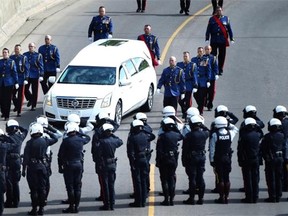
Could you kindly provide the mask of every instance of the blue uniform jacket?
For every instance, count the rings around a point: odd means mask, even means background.
[[[0,62],[0,86],[12,86],[17,83],[18,83],[18,77],[16,69],[15,61],[9,58],[7,59],[1,59]]]
[[[218,64],[216,56],[215,56],[211,54],[209,55],[204,55],[207,56],[209,58],[209,62],[211,69],[211,76],[210,80],[214,81],[215,80],[216,80],[215,76],[218,75],[219,70],[218,68]]]
[[[17,55],[11,55],[10,58],[14,60],[16,66],[18,77],[18,81],[19,85],[23,85],[24,80],[26,80],[28,79],[29,71],[29,63],[27,57],[21,54]]]
[[[206,40],[210,40],[209,39],[211,36],[210,44],[220,43],[221,44],[226,44],[226,40],[219,26],[215,20],[213,16],[209,19],[209,20],[206,32]],[[227,32],[230,39],[231,40],[233,40],[233,33],[231,27],[229,18],[226,16],[221,16],[219,19],[223,24]]]
[[[48,71],[49,72],[55,72],[55,76],[56,74],[56,68],[60,68],[60,56],[58,48],[54,45],[50,44],[51,45],[43,45],[39,47],[38,52],[42,54],[44,66],[44,72]]]
[[[196,63],[196,64],[198,67],[198,87],[207,87],[207,82],[210,82],[211,78],[211,67],[209,63],[209,59],[208,57],[203,55],[203,56],[200,57],[200,56],[193,57],[191,60],[191,62]]]
[[[94,35],[94,41],[98,40],[99,39],[104,39],[108,38],[108,35],[113,33],[113,28],[112,19],[108,16],[99,16],[100,15],[93,17],[93,18],[89,26],[88,33],[88,37],[92,37],[92,31]]]
[[[168,67],[164,69],[158,82],[158,84],[157,88],[160,90],[163,84],[165,89],[164,92],[164,96],[168,97],[175,96],[179,96],[180,94],[184,94],[186,90],[185,81],[185,76],[182,69],[180,67],[176,66],[172,68],[170,67]]]
[[[36,52],[26,52],[22,55],[25,55],[27,57],[29,64],[29,73],[28,77],[31,78],[37,78],[42,77],[44,73],[43,62],[43,58],[41,54]]]
[[[183,62],[179,62],[178,61],[177,66],[183,69],[185,76],[186,92],[192,92],[193,87],[194,88],[198,88],[198,69],[196,64],[191,62],[187,63]]]
[[[151,34],[147,35],[148,34],[143,34],[139,36],[138,36],[137,40],[142,40],[142,38],[144,38],[144,42],[145,42],[149,50],[153,52],[158,60],[160,60],[160,51],[158,43],[158,40],[156,36]]]

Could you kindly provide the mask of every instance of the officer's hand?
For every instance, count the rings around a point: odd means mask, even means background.
[[[156,62],[158,62],[158,65],[162,65],[162,63],[160,59]]]
[[[209,45],[209,40],[207,40],[205,41],[206,45]]]
[[[24,80],[23,84],[26,85],[28,84],[28,81],[26,80]]]
[[[87,39],[91,42],[93,42],[93,41],[92,37],[90,37]]]
[[[160,88],[159,90],[158,88],[156,91],[157,94],[160,94],[161,92]]]
[[[26,175],[26,171],[24,170],[23,169],[21,174],[24,178]]]
[[[39,82],[42,82],[43,81],[43,77],[39,77]]]
[[[219,75],[215,75],[215,80],[218,80],[219,79]]]
[[[231,42],[231,46],[232,45],[236,42],[233,40],[229,41]]]
[[[15,86],[16,91],[19,87],[19,84],[17,82],[15,85]]]
[[[61,69],[60,71],[60,68],[56,68],[56,73],[60,73]]]
[[[215,162],[210,162],[210,165],[213,167],[215,167]]]
[[[64,173],[64,170],[62,166],[60,166],[58,167],[58,171],[60,174]]]
[[[181,94],[180,98],[181,98],[182,101],[185,97],[185,94]]]
[[[197,88],[193,88],[192,91],[192,93],[195,93],[199,90]]]
[[[109,34],[108,36],[108,40],[109,39],[113,38],[112,34]]]
[[[209,83],[211,82],[207,82],[207,88],[209,88],[211,84]]]

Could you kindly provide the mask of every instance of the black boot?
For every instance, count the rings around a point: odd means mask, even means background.
[[[225,182],[224,189],[224,197],[225,195],[224,200],[225,204],[228,204],[229,197],[230,187],[230,182],[226,183]]]
[[[142,13],[145,12],[146,6],[146,0],[142,0],[142,6],[141,11]]]
[[[68,196],[69,207],[65,209],[62,210],[62,213],[74,213],[74,208],[75,196],[73,191],[69,191],[67,192]]]
[[[44,207],[39,207],[37,214],[39,215],[43,215],[44,213]]]
[[[215,200],[215,203],[219,203],[223,204],[225,203],[224,194],[224,184],[225,183],[222,182],[218,183],[217,188],[217,189],[219,192],[219,198]]]
[[[37,207],[32,207],[31,211],[28,212],[28,215],[37,215]]]
[[[168,187],[167,183],[162,183],[161,186],[162,184],[162,189],[164,197],[164,202],[163,200],[160,204],[164,206],[169,206],[169,201],[168,200],[169,196]]]
[[[184,0],[180,0],[180,7],[181,9],[179,13],[182,14],[183,13],[185,9],[185,5]]]

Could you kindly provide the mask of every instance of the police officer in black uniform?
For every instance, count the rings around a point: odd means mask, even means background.
[[[230,123],[228,128],[228,122],[226,118],[222,116],[218,116],[214,121],[216,130],[212,135],[210,139],[209,148],[209,154],[210,162],[211,166],[215,169],[215,171],[217,178],[217,189],[219,193],[219,198],[215,200],[216,203],[220,203],[227,204],[229,196],[230,188],[230,182],[229,175],[232,169],[231,165],[232,159],[232,154],[233,152],[231,147],[232,141],[235,136],[238,132],[238,128],[231,124]]]
[[[145,207],[146,203],[147,192],[148,192],[147,188],[148,168],[149,161],[146,156],[150,154],[150,142],[155,139],[155,135],[151,132],[145,131],[144,128],[144,123],[140,120],[137,119],[132,122],[132,128],[128,138],[127,145],[127,153],[130,163],[134,168],[133,170],[131,169],[133,181],[134,183],[135,201],[129,204],[130,207]]]
[[[17,208],[20,200],[20,196],[19,183],[21,176],[21,160],[20,156],[21,148],[22,144],[26,137],[28,132],[28,130],[18,125],[20,124],[15,120],[11,119],[6,124],[6,132],[15,145],[7,155],[7,163],[6,182],[7,186],[6,197],[5,208]]]
[[[79,127],[76,122],[71,122],[66,125],[67,129],[67,137],[63,139],[62,143],[59,149],[58,156],[58,160],[59,172],[64,174],[64,178],[69,202],[69,207],[61,211],[64,213],[78,213],[79,203],[80,203],[82,182],[83,164],[83,146],[89,142],[90,138],[88,135],[79,133]]]
[[[13,142],[10,138],[5,135],[4,136],[4,132],[1,128],[0,131],[0,215],[2,215],[4,208],[4,194],[6,191],[6,176],[5,178],[6,172],[6,159],[8,153],[9,155],[10,149],[14,147],[14,143]]]
[[[189,179],[189,198],[183,201],[184,204],[189,204],[194,205],[195,203],[194,196],[195,198],[196,188],[200,189],[199,190],[198,194],[199,200],[198,198],[197,204],[203,205],[203,200],[205,188],[205,182],[203,176],[205,169],[205,164],[206,158],[205,153],[206,153],[205,149],[206,141],[209,136],[209,129],[202,124],[203,120],[199,115],[196,115],[191,118],[189,123],[191,131],[187,133],[183,140],[182,153],[182,163],[185,168],[186,173]]]
[[[222,8],[223,8],[223,0],[211,0],[211,1],[213,8],[213,12],[212,14],[213,16],[216,10],[216,7],[219,6]]]
[[[256,122],[254,118],[249,117],[245,119],[244,124],[240,129],[239,136],[237,151],[238,161],[239,166],[242,168],[242,173],[244,182],[245,194],[245,198],[240,201],[246,203],[257,203],[259,190],[259,165],[261,157],[259,151],[260,141],[263,136],[263,133],[260,127]]]
[[[174,120],[168,117],[163,120],[162,130],[163,128],[163,133],[160,134],[157,141],[156,152],[156,165],[159,169],[162,188],[164,196],[164,201],[159,204],[166,206],[174,205],[175,188],[176,176],[176,169],[178,165],[178,142],[184,138],[180,132],[177,127]]]
[[[116,177],[116,165],[117,158],[115,158],[115,154],[116,148],[120,147],[123,143],[123,141],[118,137],[113,134],[114,126],[108,123],[104,123],[106,124],[103,124],[102,129],[103,133],[99,140],[99,149],[98,147],[99,153],[100,169],[101,177],[103,181],[103,203],[105,204],[98,209],[103,210],[114,210],[115,198],[115,192],[114,185]]]
[[[180,0],[180,9],[181,7],[180,12],[181,15],[184,11],[185,15],[189,15],[189,11],[190,5],[191,0]]]
[[[284,160],[283,159],[283,155],[286,151],[285,136],[282,129],[282,124],[280,120],[273,117],[268,123],[268,133],[264,135],[260,146],[261,152],[265,162],[265,171],[266,181],[268,188],[268,194],[270,196],[263,201],[267,202],[279,202],[282,195],[282,178],[283,164]],[[285,158],[285,163],[287,163],[287,158]]]
[[[100,160],[98,148],[99,146],[99,140],[103,132],[102,128],[103,124],[108,123],[112,125],[113,125],[114,129],[113,130],[114,133],[119,127],[119,126],[114,120],[110,119],[109,115],[105,112],[101,112],[97,114],[95,118],[96,122],[94,129],[94,134],[92,140],[91,150],[92,158],[95,164],[95,171],[98,176],[98,179],[100,187],[100,196],[95,198],[96,201],[103,201],[103,181],[99,172],[100,170],[100,163],[99,158]]]
[[[277,105],[273,110],[273,118],[276,118],[280,120],[282,124],[282,127],[284,135],[285,135],[286,149],[288,149],[288,124],[287,111],[286,107],[285,107],[281,105]],[[288,168],[284,162],[283,165],[282,182],[282,187],[283,191],[288,191]],[[284,153],[283,156],[284,160],[286,157],[286,156]]]
[[[25,177],[26,175],[26,168],[27,170],[27,180],[30,190],[32,205],[32,210],[27,214],[32,215],[44,215],[44,209],[46,197],[46,191],[47,169],[46,160],[45,156],[47,147],[54,144],[58,141],[57,137],[54,133],[48,132],[50,137],[43,137],[43,126],[38,123],[33,123],[30,126],[30,131],[31,139],[27,141],[24,151],[24,154],[22,168],[22,176]],[[38,205],[39,207],[38,212],[37,209]]]

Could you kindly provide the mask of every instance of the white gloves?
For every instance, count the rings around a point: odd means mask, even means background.
[[[211,87],[210,86],[210,82],[207,82],[207,88]]]
[[[60,73],[61,69],[60,71],[60,68],[56,68],[56,73]]]
[[[219,79],[219,75],[215,75],[215,80],[218,80]]]
[[[91,42],[93,42],[93,41],[92,37],[90,37],[87,39]]]
[[[17,82],[15,85],[15,86],[16,91],[19,87],[19,84]]]
[[[23,84],[26,85],[28,84],[28,81],[26,80],[24,80]]]
[[[193,88],[192,91],[192,93],[195,93],[199,90],[197,88]]]
[[[211,43],[209,42],[211,41],[207,40],[205,41],[206,45],[209,45]]]
[[[185,97],[185,94],[181,94],[180,98],[181,98],[182,101]]]
[[[108,37],[108,39],[111,39],[113,37],[112,34],[109,34]]]
[[[160,88],[159,90],[158,88],[156,91],[157,94],[160,94],[161,92]]]
[[[43,77],[39,77],[39,82],[42,82],[43,81]]]
[[[158,62],[158,65],[162,65],[162,64],[161,60],[156,61]]]
[[[236,42],[233,40],[230,41],[231,45],[232,45]]]

